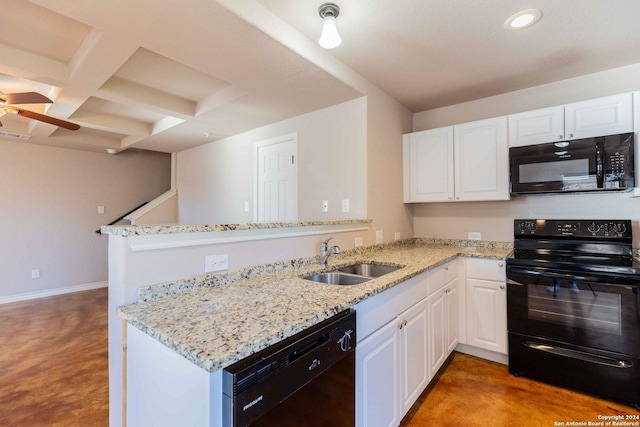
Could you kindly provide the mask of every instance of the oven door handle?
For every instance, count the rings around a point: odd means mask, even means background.
[[[598,278],[594,277],[571,274],[550,272],[551,271],[539,271],[531,269],[523,269],[515,267],[510,267],[506,275],[512,274],[516,274],[528,276],[538,276],[550,278],[573,280],[587,281],[594,282],[599,282]],[[525,285],[515,281],[513,279],[507,278],[507,283],[510,284],[521,285]]]
[[[616,368],[631,368],[633,364],[628,361],[584,352],[561,347],[544,344],[533,341],[525,340],[523,345],[534,350],[540,351],[587,362],[594,363]]]

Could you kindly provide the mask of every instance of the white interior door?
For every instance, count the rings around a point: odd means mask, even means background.
[[[293,134],[282,137],[256,143],[257,172],[257,189],[256,193],[257,221],[264,222],[298,221],[298,185],[297,134]]]

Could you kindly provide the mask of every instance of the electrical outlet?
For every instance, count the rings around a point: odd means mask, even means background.
[[[325,213],[329,211],[328,204],[328,200],[324,200],[323,202],[322,200],[322,212],[326,212]]]
[[[395,232],[394,235],[394,240],[396,241],[400,240],[401,236],[400,232]]]
[[[468,232],[468,239],[471,240],[481,240],[481,232]]]
[[[36,279],[40,278],[40,270],[38,269],[34,269],[31,271],[31,275],[32,279]]]
[[[359,247],[363,246],[363,238],[361,237],[355,237],[354,240],[354,247]]]
[[[349,199],[343,199],[342,202],[342,212],[344,213],[348,213],[350,210],[350,204]]]
[[[244,212],[249,212],[249,203],[247,200],[244,204]]]
[[[228,269],[228,254],[221,254],[219,255],[213,255],[205,257],[205,273],[219,271]]]
[[[377,230],[376,233],[376,243],[379,244],[383,243],[383,230]]]
[[[100,205],[100,206],[97,207],[97,213],[100,214],[104,214],[105,212],[105,207]]]

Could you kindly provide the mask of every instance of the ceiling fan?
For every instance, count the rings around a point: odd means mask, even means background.
[[[6,94],[0,93],[0,117],[8,113],[17,115],[51,124],[56,126],[75,131],[79,129],[79,125],[63,120],[17,107],[14,104],[28,104],[51,103],[54,101],[36,92],[24,92],[22,93],[14,93]],[[2,126],[1,121],[0,126]]]

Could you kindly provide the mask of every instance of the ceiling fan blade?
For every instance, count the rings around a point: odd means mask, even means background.
[[[80,129],[79,125],[63,120],[37,113],[28,110],[20,109],[14,107],[15,110],[17,110],[17,115],[40,121],[54,125],[60,127],[74,131]]]
[[[50,103],[54,102],[47,97],[35,92],[25,92],[23,93],[18,93],[0,94],[0,99],[3,99],[6,103],[10,105],[19,104],[27,104]]]

